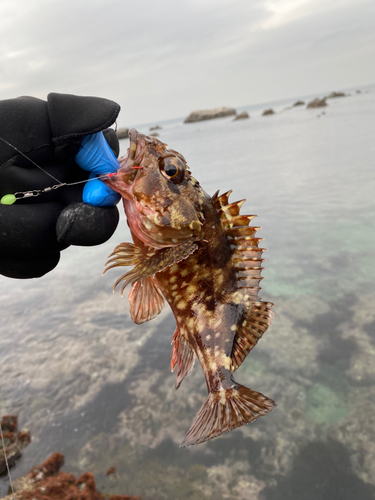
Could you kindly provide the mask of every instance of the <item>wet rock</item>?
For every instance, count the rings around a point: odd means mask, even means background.
[[[158,125],[154,126],[149,128],[150,131],[158,130],[162,129],[162,127]]]
[[[326,97],[327,99],[332,98],[345,97],[348,95],[343,92],[336,92],[334,91],[332,92]]]
[[[148,134],[153,137],[159,137],[159,133],[155,132]]]
[[[118,139],[124,139],[129,137],[129,129],[127,128],[121,128],[117,130],[116,133]]]
[[[311,109],[315,108],[324,107],[328,105],[326,102],[326,98],[325,97],[321,99],[317,98],[307,104],[307,109]]]
[[[64,462],[64,456],[58,452],[52,455],[40,465],[32,469],[29,473],[13,482],[14,496],[10,491],[8,495],[1,500],[141,500],[140,496],[118,495],[103,496],[97,490],[93,473],[86,472],[77,479],[71,474],[59,471]]]
[[[264,110],[262,114],[262,116],[267,116],[275,114],[274,110],[271,108]]]
[[[114,466],[112,466],[107,470],[105,475],[108,476],[115,473],[116,471],[116,467]]]
[[[250,118],[249,114],[245,111],[242,112],[236,116],[235,117],[233,121],[244,119],[246,119]]]
[[[4,415],[1,420],[1,425],[3,436],[4,446],[0,439],[0,476],[7,473],[7,468],[5,458],[6,455],[9,468],[13,467],[21,456],[21,449],[27,446],[31,440],[30,432],[27,429],[17,433],[18,417],[14,415]]]
[[[296,101],[293,105],[293,107],[295,107],[305,105],[305,102],[301,100]]]
[[[218,108],[209,110],[199,110],[191,112],[189,116],[184,120],[184,123],[190,123],[207,120],[218,118],[222,118],[223,117],[236,115],[236,109],[229,107],[222,107]]]

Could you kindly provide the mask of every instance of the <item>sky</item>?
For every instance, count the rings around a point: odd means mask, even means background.
[[[49,92],[55,92],[106,97],[120,103],[122,110],[117,124],[121,127],[186,116],[193,110],[229,106],[236,107],[375,83],[375,0],[156,0],[0,0],[0,100],[28,94],[45,100]]]

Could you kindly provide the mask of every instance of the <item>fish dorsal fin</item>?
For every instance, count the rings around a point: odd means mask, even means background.
[[[177,245],[156,250],[148,248],[144,250],[130,243],[124,243],[115,248],[106,264],[107,266],[104,272],[114,267],[134,265],[135,267],[130,271],[122,275],[115,283],[113,289],[121,282],[124,282],[121,289],[121,294],[123,294],[124,290],[128,284],[132,284],[138,281],[142,282],[146,278],[164,270],[172,265],[185,259],[199,248],[193,239],[189,239]]]
[[[173,372],[177,364],[177,369],[176,390],[178,389],[181,383],[185,377],[189,374],[192,369],[194,365],[196,356],[194,350],[184,336],[181,335],[179,330],[177,327],[172,340],[171,371]]]
[[[270,302],[253,302],[244,312],[240,319],[238,328],[234,338],[231,355],[232,363],[231,370],[234,371],[240,366],[246,357],[271,324],[274,314],[272,309],[275,305]]]
[[[233,251],[232,260],[236,273],[238,285],[238,289],[246,288],[249,296],[253,297],[252,301],[261,300],[257,296],[260,289],[259,284],[262,279],[261,274],[262,268],[261,264],[264,260],[261,255],[265,249],[259,247],[259,243],[264,239],[256,237],[256,232],[262,228],[258,227],[249,226],[250,221],[257,215],[240,215],[240,209],[245,200],[229,203],[229,197],[231,190],[219,196],[216,192],[213,198],[213,203],[219,214],[222,226],[228,237],[229,243]]]
[[[162,311],[164,304],[164,298],[153,277],[149,276],[141,282],[139,281],[135,282],[132,286],[128,296],[130,307],[130,311],[131,317],[134,323],[139,324],[146,322],[154,318]]]
[[[256,234],[260,227],[249,226],[249,224],[257,215],[240,215],[240,209],[245,200],[229,203],[229,198],[231,190],[219,196],[218,191],[213,198],[213,203],[219,214],[222,226],[228,237],[229,243],[233,251],[232,262],[236,273],[237,285],[236,302],[243,305],[243,311],[233,343],[232,354],[232,372],[237,369],[270,325],[273,317],[272,302],[262,302],[258,294],[260,289],[261,273],[263,269],[262,264],[262,254],[265,249],[258,247],[263,238],[257,238]]]

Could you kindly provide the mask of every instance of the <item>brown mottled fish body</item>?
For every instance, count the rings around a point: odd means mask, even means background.
[[[132,287],[129,296],[131,316],[137,324],[154,318],[163,308],[163,295],[173,311],[177,325],[172,341],[173,345],[171,363],[172,372],[177,365],[176,389],[191,370],[197,355],[204,372],[209,394],[181,446],[200,443],[252,421],[274,409],[276,405],[272,400],[235,382],[232,375],[272,322],[272,303],[262,302],[258,295],[263,251],[257,246],[261,240],[254,235],[259,228],[248,226],[253,217],[238,214],[243,201],[229,204],[228,199],[230,192],[210,198],[191,175],[184,157],[156,139],[141,135],[133,129],[130,133],[130,146],[128,156],[120,162],[117,178],[105,181],[123,196],[124,207],[135,244],[123,243],[114,250],[106,270],[116,266],[135,265],[134,269],[120,277],[114,286],[124,280],[122,291],[130,283]]]

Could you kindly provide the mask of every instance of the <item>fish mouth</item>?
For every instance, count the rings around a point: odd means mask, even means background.
[[[127,156],[119,159],[119,168],[116,174],[103,180],[106,184],[122,196],[123,202],[128,224],[134,236],[148,246],[160,249],[169,246],[175,246],[193,235],[191,231],[177,230],[158,223],[168,211],[168,207],[161,207],[153,208],[149,206],[134,193],[134,189],[137,179],[144,175],[143,168],[141,164],[146,152],[153,147],[155,155],[158,156],[158,151],[168,146],[156,138],[146,136],[135,129],[130,129],[129,134],[130,143]]]

